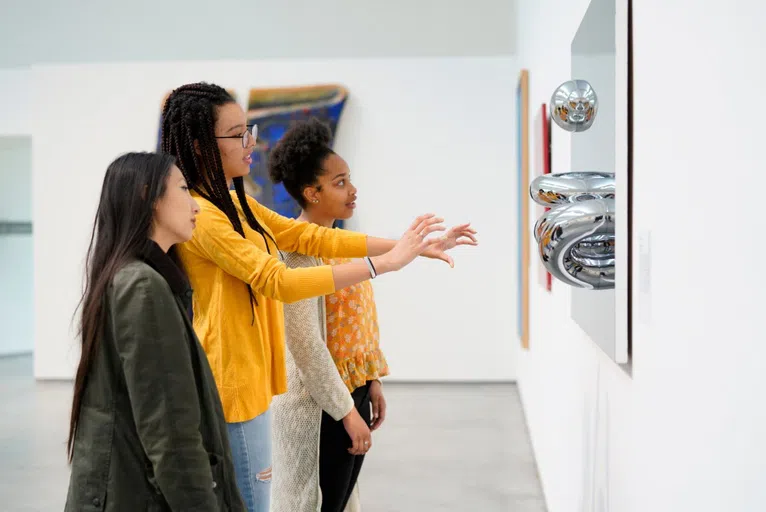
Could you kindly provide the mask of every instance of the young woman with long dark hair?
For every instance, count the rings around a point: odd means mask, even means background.
[[[195,290],[194,325],[211,364],[226,413],[238,483],[250,512],[269,511],[271,474],[271,398],[286,391],[283,303],[321,296],[385,273],[400,270],[420,255],[452,262],[444,252],[450,245],[449,237],[461,237],[464,232],[452,230],[447,238],[431,239],[427,235],[444,229],[435,215],[417,217],[398,242],[343,230],[334,230],[280,216],[245,194],[243,178],[249,174],[255,138],[244,111],[223,88],[205,82],[180,86],[168,96],[163,110],[162,149],[175,157],[202,208],[192,240],[179,246],[179,254]],[[314,256],[367,258],[343,265],[290,269],[280,260],[279,251],[295,252]]]
[[[80,361],[76,373],[68,445],[71,474],[65,511],[70,512],[95,511],[242,511],[246,509],[237,488],[224,415],[210,367],[186,313],[192,294],[187,278],[168,253],[174,245],[191,239],[199,206],[189,193],[187,182],[171,156],[148,153],[130,153],[117,158],[106,171],[87,258],[86,285],[82,301],[80,327],[82,342]]]

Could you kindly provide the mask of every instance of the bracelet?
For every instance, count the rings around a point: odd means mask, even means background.
[[[366,256],[363,258],[367,265],[370,273],[371,279],[375,279],[377,277],[377,273],[375,268],[371,260],[368,256]]]

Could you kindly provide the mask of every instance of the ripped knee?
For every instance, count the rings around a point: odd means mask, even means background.
[[[256,479],[258,482],[267,483],[271,481],[272,477],[272,467],[270,467],[260,472],[256,475]]]

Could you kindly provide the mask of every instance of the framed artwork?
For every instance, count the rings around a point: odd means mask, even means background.
[[[281,184],[275,185],[271,183],[268,170],[269,155],[272,149],[290,127],[297,122],[316,118],[329,126],[334,140],[339,121],[348,97],[348,90],[339,84],[293,87],[269,88],[255,88],[250,90],[248,99],[247,112],[248,124],[258,124],[258,138],[256,147],[253,153],[250,175],[245,178],[246,192],[267,207],[285,217],[296,218],[300,213],[300,208]]]
[[[535,119],[535,150],[536,154],[535,163],[535,172],[536,176],[551,173],[551,120],[547,111],[547,104],[542,104]],[[552,290],[552,275],[547,271],[542,263],[542,257],[537,258],[538,276],[538,283],[550,293]],[[551,209],[536,204],[536,213],[535,218],[540,218],[543,213]]]
[[[571,316],[574,321],[604,353],[627,372],[631,373],[632,343],[631,339],[632,317],[632,200],[632,121],[631,48],[631,0],[591,0],[571,43],[571,76],[586,79],[598,96],[598,112],[594,124],[586,131],[578,132],[571,137],[570,158],[572,170],[613,172],[615,187],[613,233],[605,247],[611,247],[613,286],[598,290],[575,287],[571,290]]]
[[[523,68],[520,73],[516,91],[517,139],[517,146],[516,150],[517,160],[518,209],[517,213],[518,269],[517,300],[517,332],[523,348],[529,349],[529,280],[530,246],[529,207],[529,71]]]

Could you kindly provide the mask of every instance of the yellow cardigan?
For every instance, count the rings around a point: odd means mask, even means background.
[[[234,230],[227,216],[210,202],[194,193],[201,208],[192,240],[178,246],[178,252],[194,291],[193,310],[195,330],[208,357],[221,398],[227,423],[250,420],[269,409],[273,396],[286,392],[285,341],[283,304],[335,292],[331,266],[289,269],[278,257],[277,249],[269,238],[269,255],[262,236],[248,226],[236,195],[232,194],[245,234],[244,238]],[[347,231],[327,228],[282,217],[248,197],[250,209],[266,231],[274,237],[280,250],[321,257],[364,257],[367,252],[366,235]],[[246,284],[250,284],[257,301],[252,307]]]

